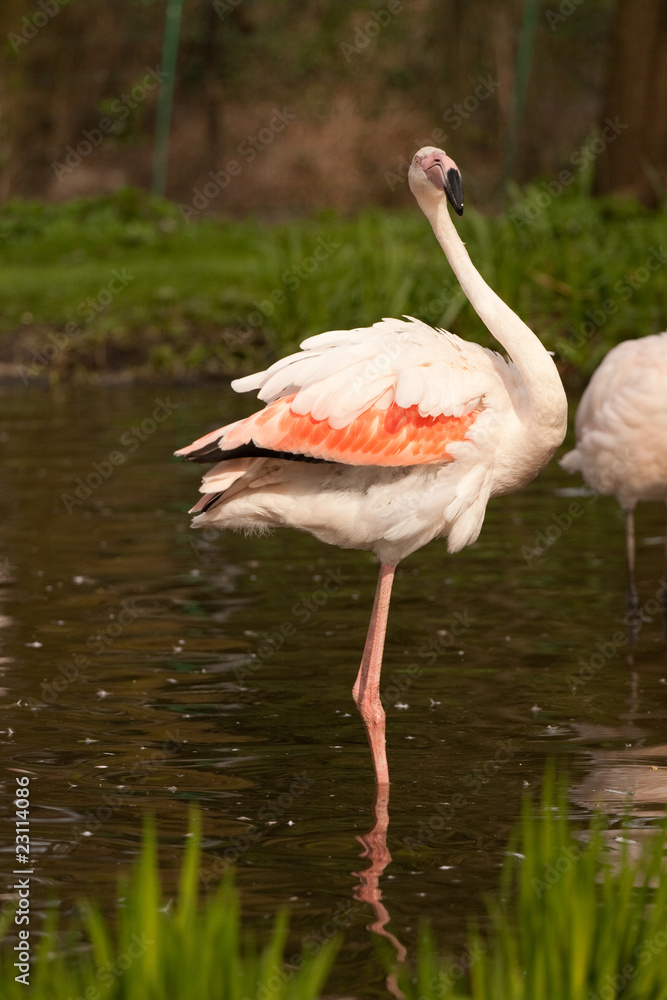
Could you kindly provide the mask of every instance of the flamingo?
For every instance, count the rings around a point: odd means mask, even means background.
[[[580,401],[575,420],[576,447],[561,458],[560,464],[568,473],[579,471],[588,485],[601,494],[615,496],[625,515],[626,554],[628,585],[627,595],[630,621],[638,622],[639,599],[635,581],[635,543],[634,510],[639,500],[667,500],[667,332],[620,343],[609,352],[594,373]],[[661,584],[661,593],[667,628],[667,540],[666,536],[664,575]]]
[[[510,493],[530,482],[545,465],[565,436],[567,403],[555,364],[537,337],[489,287],[473,265],[448,213],[447,200],[459,216],[463,210],[463,188],[458,166],[443,150],[427,145],[414,154],[409,171],[409,185],[473,308],[512,359],[411,318],[382,320],[367,328],[321,333],[302,342],[300,351],[276,362],[265,371],[232,381],[235,391],[257,390],[265,408],[208,434],[175,453],[197,462],[217,462],[204,476],[192,526],[214,525],[256,533],[285,525],[307,531],[320,540],[346,548],[373,550],[381,564],[365,649],[352,693],[367,730],[378,786],[389,784],[385,742],[385,715],[378,690],[392,584],[397,563],[433,539],[446,536],[452,554],[478,539],[489,497]]]

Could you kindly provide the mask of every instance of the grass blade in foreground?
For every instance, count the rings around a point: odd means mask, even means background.
[[[539,811],[526,799],[521,822],[505,864],[499,897],[489,902],[490,930],[482,936],[476,928],[471,929],[468,955],[460,963],[433,962],[430,930],[423,930],[416,983],[404,969],[398,981],[408,1000],[433,1000],[444,997],[454,1000],[667,1000],[667,872],[665,868],[665,830],[658,831],[639,861],[631,861],[624,846],[619,862],[611,862],[601,819],[596,819],[587,833],[577,832],[568,820],[565,791],[554,794],[553,781],[548,777]],[[616,840],[631,842],[632,829],[620,829]],[[463,968],[469,969],[469,989],[464,982]]]
[[[115,933],[93,903],[83,904],[83,922],[70,924],[58,934],[55,911],[51,912],[45,934],[31,964],[29,989],[15,981],[14,954],[7,941],[0,957],[0,994],[4,1000],[72,1000],[84,997],[88,1000],[260,1000],[312,1000],[320,995],[338,947],[336,940],[328,943],[315,955],[304,958],[297,968],[287,964],[283,956],[287,932],[287,913],[278,914],[270,939],[261,952],[241,935],[239,898],[228,876],[215,893],[198,903],[198,876],[200,864],[200,814],[192,813],[190,835],[182,866],[178,901],[169,906],[163,897],[159,874],[154,827],[147,823],[141,856],[128,880],[121,884],[119,895],[123,901],[115,916]],[[0,923],[5,934],[11,925],[5,912]],[[61,943],[57,955],[52,952],[54,939]],[[91,946],[81,947],[82,936]]]

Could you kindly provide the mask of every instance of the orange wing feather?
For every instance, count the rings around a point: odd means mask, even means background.
[[[309,414],[304,415],[293,412],[290,405],[294,398],[294,394],[279,399],[234,426],[221,443],[221,447],[231,449],[252,440],[258,447],[304,455],[329,461],[357,465],[401,466],[439,462],[448,459],[447,444],[464,439],[481,411],[477,409],[460,417],[445,415],[421,416],[416,404],[406,409],[393,404],[385,410],[372,406],[342,428],[332,428],[326,419],[317,421]]]

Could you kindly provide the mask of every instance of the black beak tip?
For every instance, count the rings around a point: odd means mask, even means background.
[[[460,173],[455,169],[450,168],[447,172],[445,188],[448,200],[459,217],[463,212],[463,187]]]

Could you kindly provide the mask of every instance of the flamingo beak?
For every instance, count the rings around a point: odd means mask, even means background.
[[[426,176],[437,189],[444,192],[448,200],[457,214],[461,216],[463,212],[463,191],[461,175],[454,161],[443,153],[429,153],[421,159],[421,166]]]

